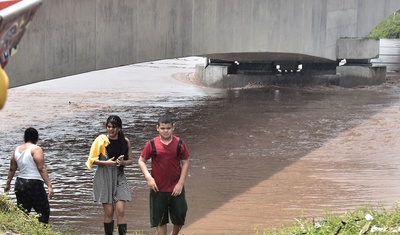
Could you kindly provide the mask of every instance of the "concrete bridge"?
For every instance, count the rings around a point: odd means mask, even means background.
[[[226,0],[44,0],[33,21],[18,47],[18,53],[12,57],[5,69],[10,79],[10,87],[14,87],[75,74],[142,62],[171,58],[190,56],[203,56],[209,58],[207,66],[197,68],[196,74],[202,77],[202,82],[207,85],[221,87],[230,86],[226,79],[233,76],[236,86],[240,80],[246,81],[248,73],[259,79],[278,79],[284,72],[300,70],[306,74],[325,76],[329,80],[337,78],[339,73],[337,67],[339,60],[346,59],[357,64],[367,65],[370,59],[378,56],[379,51],[378,40],[360,40],[382,21],[400,8],[400,0]],[[368,78],[377,78],[376,73],[383,74],[383,69],[370,71],[366,71]]]

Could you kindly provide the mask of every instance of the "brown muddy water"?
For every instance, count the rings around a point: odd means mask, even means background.
[[[24,129],[32,125],[39,130],[40,144],[44,150],[48,169],[55,188],[55,197],[51,201],[51,215],[50,222],[56,230],[73,230],[77,234],[103,234],[102,207],[92,202],[92,180],[94,172],[86,169],[85,164],[91,143],[98,134],[105,132],[104,123],[109,114],[118,114],[122,119],[124,132],[132,142],[134,157],[138,157],[145,142],[156,134],[155,121],[161,114],[169,113],[176,118],[176,134],[185,140],[191,153],[189,175],[186,182],[187,197],[189,208],[186,224],[181,234],[255,234],[254,229],[260,231],[293,222],[298,217],[320,217],[327,210],[340,213],[368,204],[376,205],[381,203],[390,208],[399,199],[400,189],[397,182],[400,177],[400,86],[395,78],[400,76],[394,71],[387,83],[378,86],[347,89],[336,87],[259,87],[251,86],[241,89],[224,90],[204,88],[197,85],[192,76],[195,64],[204,62],[201,58],[192,57],[139,64],[73,76],[11,89],[6,106],[0,113],[0,185],[4,185],[9,165],[9,158],[12,151],[22,141]],[[148,188],[139,168],[135,164],[126,169],[133,197],[133,201],[127,204],[128,230],[154,234],[154,229],[149,228]]]

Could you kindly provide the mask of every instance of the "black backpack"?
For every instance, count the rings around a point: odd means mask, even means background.
[[[182,142],[182,141],[179,137],[177,148],[177,156],[180,160],[182,157],[181,150]],[[155,146],[154,139],[151,139],[150,141],[152,149],[154,159],[157,155],[156,148]]]

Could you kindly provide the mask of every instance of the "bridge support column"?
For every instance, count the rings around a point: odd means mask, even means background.
[[[337,67],[336,71],[340,78],[338,86],[351,87],[362,85],[378,85],[383,83],[386,78],[386,66],[373,66],[369,60],[379,57],[379,39],[357,38],[340,38],[337,42],[337,55],[338,61],[345,61],[344,65]]]
[[[196,65],[195,71],[195,75],[198,81],[203,85],[209,87],[220,88],[224,88],[223,83],[224,78],[228,75],[228,65],[212,65],[208,64],[207,66],[200,65]]]
[[[342,87],[352,87],[364,85],[379,85],[386,81],[386,66],[374,66],[376,67],[370,66],[338,66],[337,69],[337,73],[339,76],[339,81],[338,85]]]

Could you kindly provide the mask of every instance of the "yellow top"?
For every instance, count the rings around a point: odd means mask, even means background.
[[[106,148],[110,143],[109,139],[108,138],[105,134],[101,134],[95,139],[91,147],[88,159],[86,163],[86,165],[91,171],[93,164],[93,162],[99,158],[100,154],[101,154],[107,158],[108,158],[107,155]]]

